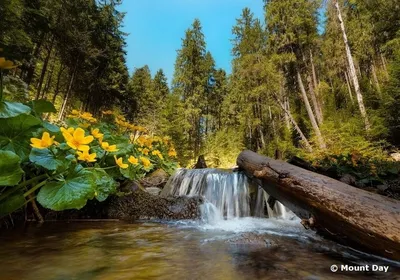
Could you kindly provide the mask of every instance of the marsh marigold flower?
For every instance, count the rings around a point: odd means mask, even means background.
[[[7,70],[12,69],[18,67],[11,61],[7,60],[3,57],[0,57],[0,69],[5,69]]]
[[[94,140],[93,136],[85,136],[85,131],[81,128],[77,128],[71,133],[67,130],[62,131],[65,139],[67,143],[67,145],[76,150],[84,151],[88,151],[89,149],[88,143],[89,144],[90,143]]]
[[[115,145],[109,145],[109,143],[107,142],[101,142],[101,146],[105,151],[110,152],[114,152],[118,151],[117,146]]]
[[[174,148],[170,148],[168,152],[168,156],[171,157],[176,157],[177,155],[177,154]]]
[[[102,114],[107,115],[111,115],[114,113],[110,110],[106,110],[108,111],[102,111]]]
[[[163,157],[160,151],[158,150],[154,150],[152,153],[152,155],[156,155],[157,156],[161,159],[163,159]]]
[[[50,135],[48,132],[44,132],[41,139],[35,138],[31,138],[30,140],[32,144],[30,145],[33,147],[39,149],[44,149],[49,147],[54,144],[54,138],[55,136],[50,137]]]
[[[150,151],[148,148],[145,148],[141,150],[144,155],[148,155]]]
[[[151,163],[149,159],[145,157],[140,157],[141,162],[142,162],[144,167],[147,168],[151,166]]]
[[[129,162],[133,165],[137,165],[139,161],[138,159],[133,156],[130,156],[128,159]]]
[[[79,152],[79,151],[77,152],[78,156],[78,160],[89,162],[96,162],[96,155],[97,157],[96,153],[89,154],[89,152],[87,151]]]
[[[116,163],[120,168],[125,169],[129,167],[128,164],[123,163],[123,158],[121,157],[122,158],[117,158],[115,155],[114,158]]]
[[[102,139],[104,135],[105,134],[100,133],[99,129],[97,127],[96,129],[92,129],[91,132],[92,136],[93,136],[97,139]]]

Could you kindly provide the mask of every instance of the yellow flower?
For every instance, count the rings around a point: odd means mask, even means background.
[[[114,156],[115,161],[118,166],[123,169],[124,169],[128,168],[128,164],[123,163],[123,161],[122,157],[117,159],[117,158],[118,157]]]
[[[76,150],[84,151],[88,151],[90,149],[89,148],[88,144],[92,142],[94,140],[93,136],[86,136],[85,138],[85,131],[81,128],[77,128],[77,129],[72,132],[74,133],[69,133],[68,131],[63,133],[64,138],[66,139],[67,145]]]
[[[44,149],[50,147],[54,142],[54,138],[55,136],[50,137],[50,135],[48,132],[44,132],[41,139],[35,138],[31,138],[30,140],[32,144],[30,145],[33,147],[39,149]]]
[[[126,121],[126,118],[123,116],[122,115],[118,115],[117,118],[118,119],[122,121]]]
[[[111,115],[114,113],[110,110],[106,110],[108,111],[103,111],[101,112],[105,115]]]
[[[87,128],[91,125],[88,123],[80,123],[79,126],[86,129]]]
[[[140,159],[142,162],[144,167],[147,168],[151,166],[151,163],[149,159],[145,157],[140,157]]]
[[[150,151],[148,148],[144,148],[143,150],[142,148],[142,152],[144,155],[148,155]]]
[[[79,111],[74,109],[74,110],[71,111],[71,114],[74,115],[79,116],[80,114],[80,112]]]
[[[85,120],[86,120],[91,123],[93,123],[97,122],[97,119],[93,117],[91,113],[85,112],[81,114],[80,117]]]
[[[107,142],[103,142],[102,141],[101,146],[105,151],[110,152],[114,152],[118,151],[117,146],[115,145],[109,145],[109,143]]]
[[[0,57],[0,69],[8,69],[6,70],[12,69],[18,67],[11,61],[7,60],[3,57]]]
[[[97,139],[102,139],[104,135],[105,134],[100,133],[99,129],[97,127],[96,129],[92,129],[91,132],[92,135]]]
[[[154,150],[152,153],[152,155],[156,155],[157,156],[161,159],[163,159],[163,157],[160,151],[158,150]]]
[[[142,135],[138,137],[136,141],[140,146],[144,146],[145,145],[147,141],[145,136]]]
[[[96,162],[96,155],[97,157],[96,153],[89,154],[89,152],[87,151],[79,152],[79,151],[77,152],[78,156],[78,160],[89,162]]]
[[[138,164],[138,159],[133,156],[130,156],[128,159],[128,160],[131,164],[136,165]]]
[[[177,155],[177,154],[174,148],[170,148],[169,153],[168,151],[168,156],[172,157],[176,157]]]

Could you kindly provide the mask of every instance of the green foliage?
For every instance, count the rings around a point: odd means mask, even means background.
[[[83,168],[83,167],[77,164],[77,167],[66,176],[58,179],[59,180],[46,183],[40,190],[37,197],[38,202],[43,206],[50,209],[58,211],[69,209],[80,209],[85,206],[88,199],[92,199],[95,194],[96,181],[92,172]]]
[[[116,193],[120,182],[127,180],[139,180],[155,169],[164,168],[170,173],[178,166],[175,162],[176,152],[169,138],[151,137],[145,134],[147,130],[143,127],[131,124],[121,115],[116,115],[111,111],[103,111],[104,121],[100,121],[87,112],[72,111],[67,121],[68,127],[59,127],[41,119],[42,113],[54,111],[54,107],[48,102],[41,99],[27,103],[31,107],[26,106],[31,114],[20,114],[16,116],[0,119],[1,128],[0,133],[0,186],[5,187],[0,194],[0,214],[4,215],[16,210],[28,202],[24,198],[34,199],[37,192],[37,201],[44,207],[58,211],[69,209],[79,209],[86,205],[88,200],[95,198],[99,201],[105,201],[110,194]],[[10,106],[2,107],[3,116],[13,115],[9,112],[15,112],[15,103],[7,102]]]
[[[21,179],[24,172],[23,171],[20,166],[20,162],[21,162],[20,158],[14,153],[13,152],[0,150],[0,185],[3,186],[13,186],[19,183]]]

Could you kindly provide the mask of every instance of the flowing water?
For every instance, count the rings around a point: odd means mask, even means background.
[[[273,209],[267,206],[268,195],[256,186],[251,186],[242,174],[215,170],[188,171],[180,170],[170,181],[161,195],[202,195],[206,198],[202,209],[202,219],[197,221],[189,220],[168,222],[162,221],[144,222],[129,224],[120,222],[84,223],[48,223],[41,226],[33,225],[23,228],[0,232],[0,279],[20,280],[75,279],[79,280],[92,279],[104,280],[119,279],[293,279],[399,279],[400,264],[358,252],[323,239],[312,232],[304,229],[296,218],[280,204],[276,203]],[[335,265],[389,265],[389,272],[330,272],[330,266]]]

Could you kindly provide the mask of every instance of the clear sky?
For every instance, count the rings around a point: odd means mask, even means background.
[[[126,13],[123,31],[130,34],[127,38],[127,64],[131,74],[135,68],[148,64],[153,74],[159,69],[163,69],[170,83],[173,75],[176,56],[176,51],[181,48],[181,40],[184,36],[185,30],[189,28],[195,18],[200,18],[207,45],[207,49],[211,52],[216,62],[216,67],[225,69],[229,74],[231,69],[231,31],[236,22],[236,18],[240,17],[243,8],[249,7],[256,17],[263,19],[263,0],[141,0],[124,0],[119,10]]]

